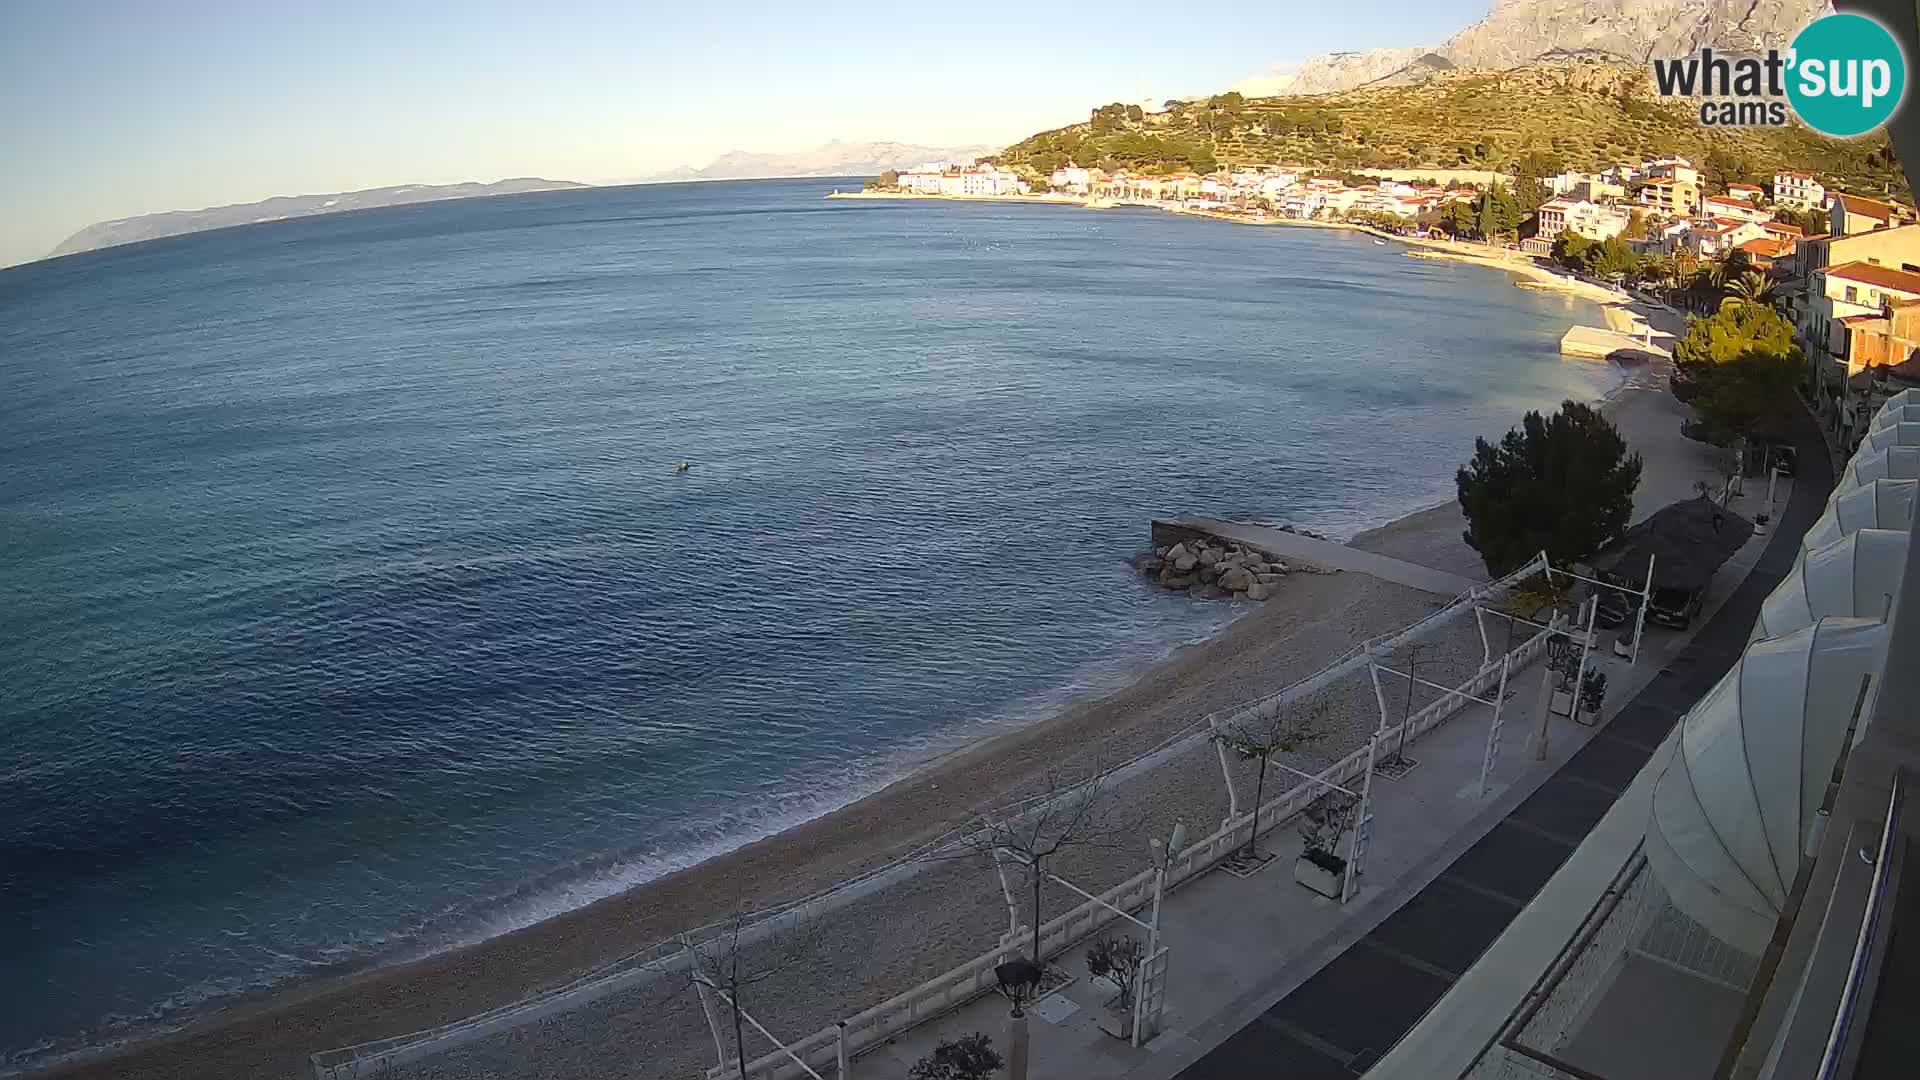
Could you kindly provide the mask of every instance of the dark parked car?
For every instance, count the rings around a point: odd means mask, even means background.
[[[1670,588],[1655,588],[1648,606],[1647,616],[1649,621],[1684,631],[1701,608],[1705,590],[1685,590]]]

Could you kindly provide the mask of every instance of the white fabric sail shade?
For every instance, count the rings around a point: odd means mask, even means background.
[[[1908,388],[1890,396],[1878,411],[1872,426],[1878,427],[1887,422],[1920,421],[1920,388]]]
[[[1836,491],[1830,498],[1825,511],[1802,538],[1801,559],[1813,550],[1825,546],[1861,529],[1890,529],[1904,531],[1911,529],[1916,504],[1920,499],[1920,480],[1882,480],[1868,483],[1847,491]]]
[[[1920,446],[1920,422],[1902,422],[1887,423],[1868,432],[1853,455],[1855,459],[1895,446]]]
[[[1871,481],[1881,479],[1920,479],[1920,446],[1890,446],[1883,449],[1859,454],[1849,462],[1835,490],[1839,492],[1849,491]]]
[[[1863,529],[1823,546],[1804,553],[1794,569],[1764,602],[1749,640],[1773,638],[1805,628],[1826,617],[1852,617],[1884,619],[1903,578],[1909,545],[1908,533],[1904,530]]]
[[[1680,734],[1656,786],[1645,845],[1650,867],[1676,906],[1719,940],[1756,956],[1765,948],[1812,835],[1817,812],[1846,738],[1862,676],[1878,674],[1888,630],[1879,620],[1827,618],[1786,635],[1751,644],[1739,662],[1682,718]]]

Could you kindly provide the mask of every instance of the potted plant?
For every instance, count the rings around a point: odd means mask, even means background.
[[[1328,791],[1303,811],[1299,833],[1303,842],[1303,852],[1294,865],[1296,881],[1321,895],[1337,900],[1343,897],[1347,861],[1338,852],[1340,841],[1347,830],[1357,801],[1354,796],[1338,791]]]
[[[990,1036],[978,1032],[949,1041],[944,1040],[937,1044],[933,1052],[915,1062],[908,1072],[909,1080],[988,1080],[1005,1066],[1005,1061],[993,1047]]]
[[[1753,520],[1754,528],[1754,535],[1766,535],[1770,521],[1770,514],[1766,513],[1760,513],[1755,515]]]
[[[1589,717],[1597,717],[1601,710],[1604,701],[1607,683],[1606,673],[1590,669],[1583,678],[1580,693],[1580,708]]]
[[[1103,1031],[1118,1038],[1127,1038],[1131,1036],[1135,990],[1141,969],[1146,960],[1145,949],[1141,942],[1129,935],[1117,936],[1103,934],[1089,945],[1085,953],[1088,972],[1095,979],[1104,981],[1115,987],[1116,995],[1105,1003],[1109,1022],[1101,1025]]]
[[[1572,639],[1563,637],[1549,639],[1547,664],[1552,682],[1550,710],[1554,715],[1571,716],[1574,697],[1573,685],[1578,663]]]
[[[1612,650],[1616,656],[1622,658],[1631,658],[1633,654],[1635,629],[1641,600],[1636,595],[1629,602],[1619,630],[1615,637]]]

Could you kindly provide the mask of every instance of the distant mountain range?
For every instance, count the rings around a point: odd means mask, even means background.
[[[580,183],[533,178],[515,178],[492,183],[465,183],[446,185],[405,185],[342,193],[275,197],[255,202],[188,211],[171,211],[92,224],[67,238],[50,253],[52,257],[152,239],[250,223],[432,201],[587,187]]]
[[[1770,45],[1784,48],[1801,27],[1832,8],[1826,0],[1496,0],[1487,16],[1438,45],[1320,54],[1296,66],[1252,77],[1235,88],[1250,96],[1329,94],[1372,85],[1405,85],[1454,68],[1503,70],[1558,56],[1587,56],[1619,62],[1644,63],[1652,57],[1683,56],[1707,45],[1728,52],[1756,52]]]
[[[865,176],[932,163],[965,162],[993,154],[998,148],[990,146],[933,147],[895,142],[843,142],[834,140],[812,150],[790,153],[727,152],[701,168],[683,167],[650,176],[649,181],[672,181],[831,176]]]

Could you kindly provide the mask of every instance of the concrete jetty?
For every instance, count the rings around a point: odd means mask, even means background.
[[[1466,578],[1338,543],[1267,525],[1191,516],[1152,520],[1153,543],[1157,546],[1176,543],[1196,535],[1237,542],[1289,563],[1306,563],[1322,569],[1358,572],[1415,589],[1451,598],[1466,592],[1478,583]]]
[[[1607,359],[1624,352],[1636,359],[1665,359],[1668,353],[1657,345],[1650,345],[1645,334],[1633,334],[1607,328],[1584,326],[1575,326],[1564,335],[1560,343],[1560,351],[1563,355],[1587,359]]]

